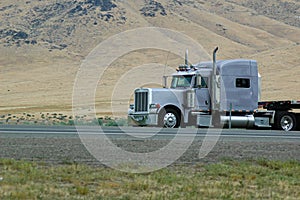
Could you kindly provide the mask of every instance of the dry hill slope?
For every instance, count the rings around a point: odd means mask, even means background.
[[[98,44],[109,37],[126,30],[151,26],[167,28],[186,34],[202,45],[206,51],[211,52],[215,46],[220,46],[221,50],[219,55],[219,59],[242,58],[251,58],[259,61],[260,71],[263,77],[263,100],[290,99],[299,99],[300,73],[300,2],[296,0],[268,0],[264,1],[236,0],[203,1],[153,0],[122,1],[98,0],[81,0],[73,1],[69,0],[51,1],[30,0],[26,1],[2,0],[0,4],[0,79],[1,83],[0,92],[1,101],[0,108],[2,113],[17,112],[71,111],[73,84],[80,64],[92,49]],[[122,75],[136,66],[147,63],[158,63],[165,64],[168,56],[168,65],[174,68],[183,61],[175,55],[167,56],[167,52],[162,52],[158,50],[144,50],[126,55],[115,61],[105,73],[105,77],[99,84],[96,97],[97,111],[103,114],[109,114],[112,92],[115,84]],[[154,71],[154,76],[161,76],[161,71]],[[127,104],[127,101],[120,100],[120,104]],[[144,77],[135,77],[138,81]]]

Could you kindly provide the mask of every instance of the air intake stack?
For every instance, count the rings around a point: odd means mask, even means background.
[[[213,69],[211,81],[211,103],[212,111],[214,111],[218,110],[216,94],[217,92],[217,69],[216,58],[216,54],[218,50],[218,47],[216,47],[216,48],[213,52]]]

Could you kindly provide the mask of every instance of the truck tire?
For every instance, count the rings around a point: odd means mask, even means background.
[[[295,130],[297,126],[296,121],[296,116],[292,113],[284,111],[283,112],[279,112],[276,119],[276,127],[281,130],[287,131],[291,131]]]
[[[181,122],[181,118],[177,111],[173,109],[169,108],[162,110],[159,115],[159,125],[160,127],[169,128],[178,128],[180,126]]]

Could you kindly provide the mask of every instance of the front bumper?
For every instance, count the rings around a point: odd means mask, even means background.
[[[146,126],[154,126],[158,125],[158,114],[135,114],[133,113],[128,115],[128,123],[129,125]]]

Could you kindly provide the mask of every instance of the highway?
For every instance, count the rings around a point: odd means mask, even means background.
[[[101,135],[104,134],[113,138],[123,137],[127,135],[139,137],[144,138],[156,137],[156,139],[166,139],[174,137],[180,131],[180,136],[184,138],[187,137],[191,137],[202,138],[206,136],[210,137],[220,135],[220,139],[225,140],[239,139],[242,141],[246,139],[252,141],[260,140],[277,141],[296,141],[300,142],[300,131],[287,132],[274,130],[260,130],[238,129],[197,129],[193,128],[175,129],[164,129],[149,127],[151,128],[123,127],[118,128],[116,127],[100,127],[102,128],[91,126],[82,126],[81,131],[79,134],[78,132],[75,126],[45,126],[5,125],[0,126],[0,131],[1,137],[26,137],[30,136],[37,137],[51,137],[55,136],[60,137],[74,137],[80,134]]]
[[[300,160],[300,132],[289,132],[270,130],[225,129],[197,129],[193,128],[177,129],[142,128],[132,127],[101,127],[87,127],[81,126],[77,129],[73,126],[48,126],[0,125],[0,158],[11,158],[56,163],[75,162],[97,164],[99,163],[84,146],[82,139],[87,136],[96,138],[100,141],[107,139],[111,140],[115,145],[129,152],[153,152],[163,148],[176,138],[177,142],[192,141],[184,154],[175,163],[197,163],[202,162],[206,163],[217,162],[224,159],[243,160],[266,158],[276,160]],[[199,151],[206,141],[211,141],[213,146],[208,155],[199,159]],[[179,150],[174,147],[174,151]]]

